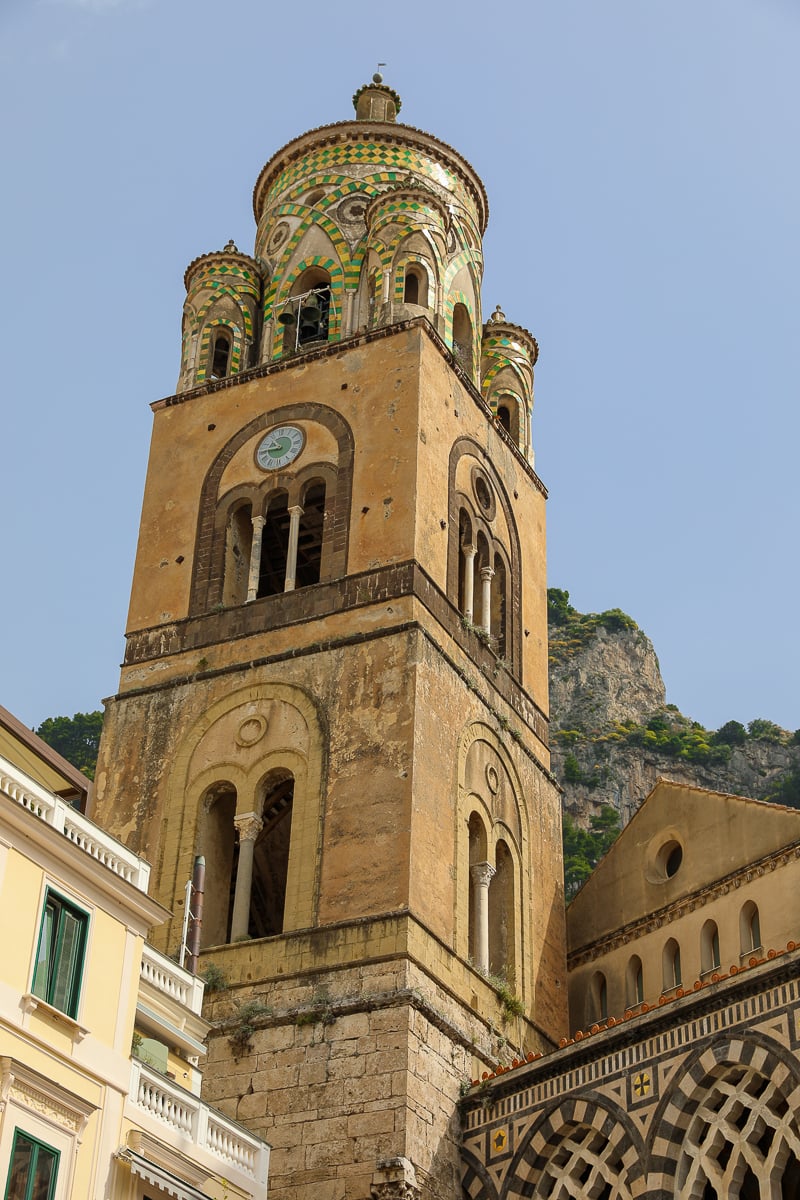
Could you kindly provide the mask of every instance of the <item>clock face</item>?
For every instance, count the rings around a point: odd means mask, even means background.
[[[272,470],[282,468],[293,462],[298,456],[303,448],[304,438],[302,431],[294,426],[287,425],[274,428],[261,440],[256,452],[256,461],[263,470]]]

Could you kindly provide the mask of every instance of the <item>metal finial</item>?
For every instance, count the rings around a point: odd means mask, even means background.
[[[383,77],[380,72],[380,68],[384,67],[388,64],[381,62],[377,63],[378,69],[373,75],[372,79],[374,83],[379,84],[383,82]]]

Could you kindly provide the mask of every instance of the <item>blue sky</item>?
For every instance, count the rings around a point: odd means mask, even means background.
[[[797,331],[800,308],[800,71],[800,11],[794,0],[567,0],[397,7],[362,3],[281,5],[242,0],[6,0],[0,15],[0,101],[3,111],[4,339],[2,469],[6,508],[0,531],[0,701],[33,726],[47,716],[95,708],[117,685],[153,401],[172,392],[177,378],[184,269],[191,259],[231,238],[252,250],[251,188],[262,165],[281,144],[310,127],[351,117],[351,94],[385,60],[385,78],[403,95],[402,119],[453,144],[480,172],[490,196],[483,311],[498,305],[539,340],[534,431],[537,470],[549,488],[549,583],[566,588],[581,611],[621,606],[655,641],[671,702],[708,726],[764,715],[791,729],[800,726],[796,527],[800,514]]]

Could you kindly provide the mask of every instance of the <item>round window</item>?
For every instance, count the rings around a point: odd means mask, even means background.
[[[683,848],[677,840],[671,839],[662,845],[658,852],[656,861],[659,874],[662,879],[671,879],[676,875],[681,866],[683,857]]]
[[[481,506],[485,511],[490,509],[492,500],[490,489],[486,481],[483,476],[477,475],[475,483],[475,491],[477,499]]]

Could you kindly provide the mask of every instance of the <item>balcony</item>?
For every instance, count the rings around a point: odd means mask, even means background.
[[[269,1152],[267,1144],[158,1072],[135,1059],[131,1062],[132,1072],[129,1098],[125,1115],[134,1123],[179,1151],[209,1173],[221,1175],[253,1196],[263,1194],[266,1187]]]
[[[200,1016],[205,985],[203,980],[181,967],[175,962],[146,943],[143,949],[140,977],[142,982],[148,984],[169,1001],[176,1001],[196,1015]]]
[[[63,800],[54,795],[4,757],[0,755],[0,791],[40,820],[62,834],[81,851],[141,891],[147,893],[151,866]]]

